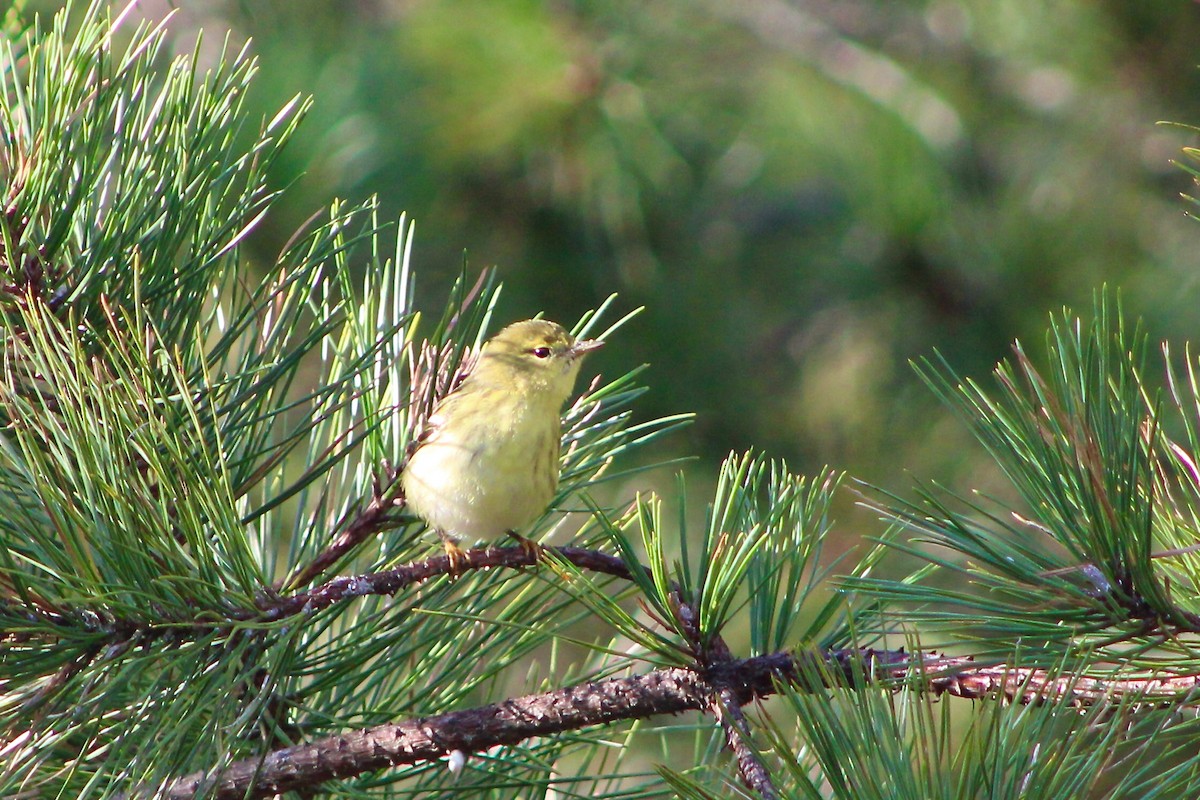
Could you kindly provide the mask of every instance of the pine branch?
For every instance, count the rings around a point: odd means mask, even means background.
[[[204,794],[217,800],[264,797],[399,765],[439,760],[456,751],[469,754],[534,738],[621,721],[710,709],[714,694],[726,694],[734,708],[777,694],[782,683],[804,691],[815,673],[829,677],[834,685],[854,684],[864,677],[871,683],[903,681],[916,673],[915,688],[927,693],[979,700],[999,695],[1012,703],[1032,704],[1070,696],[1079,706],[1129,695],[1145,702],[1173,699],[1198,688],[1200,676],[1106,682],[1098,680],[1056,677],[1043,670],[1014,669],[1004,666],[978,667],[969,657],[951,658],[894,651],[848,649],[832,651],[822,656],[784,652],[725,662],[702,673],[690,668],[662,668],[642,675],[591,682],[428,718],[382,725],[273,751],[265,756],[241,760],[219,770],[184,776],[166,787],[163,798],[190,798]],[[778,796],[764,772],[752,786],[764,799]],[[138,790],[128,797],[149,797],[150,790]],[[757,768],[751,764],[745,771],[757,776]],[[746,751],[737,746],[739,762]]]
[[[204,795],[216,800],[266,797],[289,790],[311,788],[324,781],[356,775],[392,766],[437,760],[453,752],[474,753],[499,745],[511,745],[534,736],[544,736],[620,720],[703,709],[708,691],[695,671],[672,667],[635,677],[585,683],[551,692],[403,723],[383,725],[275,751],[263,759],[255,758],[239,761],[215,775],[201,774],[185,776],[168,787],[162,797],[183,799]],[[132,796],[150,796],[145,791]]]
[[[676,616],[695,655],[708,690],[705,709],[721,726],[725,734],[726,744],[734,755],[739,774],[746,786],[764,800],[778,800],[780,794],[766,766],[754,745],[751,731],[742,709],[745,701],[739,696],[738,685],[729,683],[726,668],[736,661],[723,637],[715,634],[706,639],[699,625],[698,615],[690,604],[683,602],[680,586],[672,584],[671,594]]]
[[[453,567],[448,556],[440,555],[402,565],[389,570],[361,575],[335,578],[313,589],[286,596],[262,601],[259,610],[263,616],[272,621],[302,613],[310,613],[349,599],[369,595],[392,595],[404,588],[435,577],[479,569],[531,567],[539,563],[539,553],[521,546],[492,547],[464,549]],[[550,552],[582,569],[628,579],[630,575],[629,569],[621,559],[592,549],[573,547],[545,547]]]
[[[752,745],[752,734],[737,694],[732,688],[726,687],[715,691],[713,701],[709,705],[709,709],[725,731],[727,744],[734,756],[743,782],[763,800],[778,800],[780,793],[758,751]]]

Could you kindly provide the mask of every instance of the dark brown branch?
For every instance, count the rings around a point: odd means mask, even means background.
[[[780,795],[766,766],[753,743],[752,733],[741,706],[746,700],[739,696],[736,672],[732,675],[726,669],[737,661],[723,638],[717,634],[705,642],[694,608],[682,601],[678,587],[673,587],[672,596],[676,604],[676,614],[697,658],[702,674],[707,677],[710,688],[706,709],[721,726],[725,734],[727,745],[734,756],[739,775],[746,786],[763,800],[778,800]]]
[[[397,724],[383,725],[276,751],[263,758],[238,761],[216,776],[193,774],[170,784],[163,797],[180,799],[204,796],[221,799],[259,798],[389,767],[439,759],[455,750],[471,754],[498,745],[512,745],[534,736],[543,736],[624,719],[702,709],[707,695],[699,677],[689,669],[661,669],[647,675],[579,685],[544,694],[522,697],[478,708]]]
[[[188,775],[163,788],[162,794],[145,788],[136,797],[192,798],[201,795],[219,800],[264,797],[395,766],[439,760],[455,750],[470,755],[497,746],[613,722],[708,708],[716,683],[729,709],[775,694],[782,683],[804,690],[810,676],[825,675],[845,683],[903,680],[914,666],[923,671],[915,688],[935,694],[977,699],[996,697],[1023,703],[1050,701],[1067,696],[1082,705],[1132,692],[1146,702],[1171,699],[1197,688],[1200,676],[1144,680],[1110,681],[1051,678],[1045,671],[976,666],[969,658],[947,658],[896,651],[844,650],[821,655],[781,653],[724,662],[709,669],[706,676],[685,668],[663,668],[643,675],[592,682],[476,708],[402,723],[382,725],[274,751],[263,756],[235,762],[222,770]],[[775,797],[762,785],[757,786],[760,796]],[[757,768],[752,762],[747,770],[753,777]]]
[[[107,643],[112,644],[133,640],[150,641],[162,635],[177,636],[188,630],[209,632],[218,629],[227,629],[239,622],[258,620],[276,621],[286,617],[316,612],[343,601],[369,595],[392,595],[409,586],[438,576],[476,569],[529,567],[539,563],[539,555],[522,546],[466,549],[453,567],[445,554],[375,573],[334,578],[312,589],[285,596],[263,594],[256,608],[228,609],[223,619],[177,620],[163,625],[120,619],[106,619],[96,627],[108,634]],[[550,551],[581,569],[628,580],[632,576],[623,559],[594,550],[576,547],[539,548]],[[73,625],[70,617],[38,610],[41,617],[61,625]],[[11,613],[34,613],[0,600],[0,611]]]
[[[1000,696],[1009,701],[1027,704],[1045,702],[1067,697],[1074,705],[1085,706],[1104,701],[1117,702],[1124,698],[1136,698],[1138,702],[1153,703],[1177,701],[1200,690],[1200,675],[1190,675],[1149,678],[1112,679],[1077,677],[1055,677],[1040,669],[1013,668],[1003,665],[986,667],[975,665],[971,657],[947,659],[928,657],[925,663],[930,673],[925,690],[935,694],[974,699]]]
[[[752,734],[735,691],[730,688],[722,688],[715,693],[714,702],[710,702],[709,710],[724,729],[728,746],[733,754],[743,782],[763,800],[779,800],[780,794],[758,752],[751,746]]]
[[[269,620],[320,610],[346,599],[369,595],[391,595],[413,584],[453,572],[501,567],[512,568],[532,566],[538,563],[538,555],[524,547],[490,547],[464,550],[453,566],[445,554],[403,565],[390,570],[362,575],[336,578],[310,590],[284,597],[264,598],[260,603],[259,611]],[[544,548],[581,569],[627,579],[631,577],[628,567],[620,558],[589,549],[574,547]]]
[[[371,535],[388,527],[391,523],[391,515],[395,509],[400,488],[400,482],[393,476],[391,480],[391,487],[386,491],[379,490],[358,516],[320,553],[307,565],[295,573],[282,583],[282,587],[298,587],[303,586],[322,574],[351,550]]]

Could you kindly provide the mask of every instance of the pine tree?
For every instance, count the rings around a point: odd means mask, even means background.
[[[226,45],[215,59],[168,55],[162,27],[138,26],[96,4],[59,13],[46,29],[9,13],[0,61],[3,197],[0,238],[0,742],[3,797],[392,796],[441,791],[502,796],[699,797],[976,798],[1181,797],[1200,779],[1193,704],[1200,630],[1200,386],[1194,357],[1152,359],[1147,337],[1103,291],[1090,320],[1056,315],[1041,355],[1018,347],[987,385],[961,379],[936,358],[917,366],[933,390],[959,411],[1011,482],[1015,501],[957,497],[930,484],[909,500],[865,486],[857,491],[889,523],[862,555],[823,557],[838,473],[801,477],[759,453],[728,457],[701,523],[690,521],[681,480],[677,508],[652,495],[609,501],[603,483],[638,473],[625,455],[688,421],[686,415],[633,424],[640,370],[592,383],[566,414],[560,495],[528,535],[570,530],[571,546],[476,546],[455,569],[403,504],[397,474],[433,403],[459,380],[488,329],[499,286],[490,275],[460,280],[434,324],[414,311],[411,223],[382,221],[375,203],[336,204],[292,239],[273,264],[251,264],[241,244],[278,196],[263,178],[308,107],[300,97],[257,126],[243,106],[255,61]],[[574,325],[578,334],[620,335],[611,300]]]

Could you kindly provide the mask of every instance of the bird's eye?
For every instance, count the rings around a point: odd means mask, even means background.
[[[551,348],[544,346],[535,348],[531,351],[537,358],[542,359],[548,358],[551,354]]]

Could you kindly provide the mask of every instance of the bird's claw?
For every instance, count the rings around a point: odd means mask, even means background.
[[[444,537],[443,542],[444,549],[448,560],[449,572],[450,577],[458,578],[465,571],[468,565],[468,559],[467,552],[458,545],[456,541]]]
[[[531,562],[536,563],[540,560],[543,547],[533,540],[519,534],[515,531],[510,530],[506,533],[515,540],[525,554],[530,558]]]

